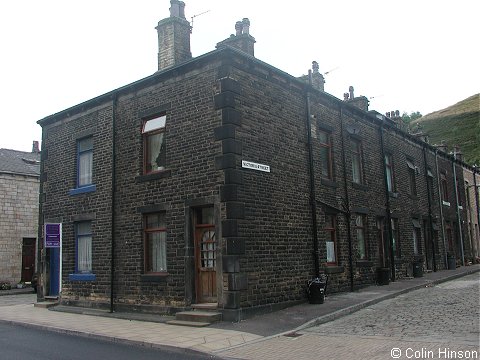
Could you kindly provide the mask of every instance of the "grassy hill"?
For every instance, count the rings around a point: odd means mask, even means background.
[[[414,133],[418,129],[429,135],[429,142],[432,144],[439,144],[443,141],[448,147],[449,151],[452,150],[454,145],[458,145],[463,153],[463,158],[466,163],[480,165],[480,94],[476,94],[449,107],[426,115],[412,122],[410,127]]]

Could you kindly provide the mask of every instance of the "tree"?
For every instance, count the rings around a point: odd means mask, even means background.
[[[412,112],[409,114],[406,112],[403,113],[402,118],[403,122],[406,124],[408,124],[417,119],[423,116],[422,115],[419,111],[415,111],[417,112]]]

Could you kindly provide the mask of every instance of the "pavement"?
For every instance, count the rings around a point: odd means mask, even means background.
[[[321,324],[326,323],[378,303],[424,287],[429,287],[480,271],[480,264],[455,269],[426,273],[423,277],[398,280],[387,285],[381,286],[372,285],[353,292],[327,294],[324,304],[311,304],[305,303],[270,313],[253,317],[239,322],[219,322],[203,328],[193,328],[165,324],[171,317],[147,314],[115,313],[99,310],[62,306],[47,309],[34,306],[36,295],[29,289],[14,289],[7,293],[0,290],[0,307],[0,322],[13,324],[53,331],[149,347],[167,348],[171,350],[190,352],[201,352],[220,357],[231,357],[234,353],[236,359],[242,347],[253,346],[264,349],[264,358],[268,358],[268,349],[274,347],[279,338],[296,338],[297,333]],[[310,339],[308,334],[301,337],[299,341],[306,342]],[[313,341],[309,346],[316,346]]]

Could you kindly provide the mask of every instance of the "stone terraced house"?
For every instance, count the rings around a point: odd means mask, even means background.
[[[205,303],[221,312],[225,320],[234,320],[305,301],[306,282],[322,273],[328,274],[328,291],[347,291],[375,283],[383,283],[436,270],[462,264],[473,256],[469,241],[464,241],[466,213],[457,206],[465,201],[463,170],[475,171],[462,161],[400,129],[398,111],[385,115],[369,110],[367,97],[356,97],[352,87],[342,100],[324,92],[324,80],[315,61],[307,77],[294,77],[254,57],[254,41],[247,18],[236,23],[236,34],[217,44],[217,49],[192,59],[190,48],[190,24],[185,18],[183,1],[171,0],[170,17],[158,22],[158,71],[152,75],[37,121],[43,128],[40,210],[42,224],[61,224],[61,248],[47,248],[40,262],[43,277],[39,297],[58,294],[61,304],[169,314]]]
[[[36,264],[35,257],[37,250],[38,220],[38,203],[40,180],[40,154],[38,142],[34,142],[32,153],[6,149],[0,149],[0,282],[12,285],[22,282],[31,282],[35,269]]]

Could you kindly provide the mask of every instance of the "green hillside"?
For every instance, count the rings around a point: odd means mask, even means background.
[[[480,165],[480,94],[476,94],[445,109],[428,114],[412,122],[410,127],[414,133],[419,130],[429,135],[429,140],[430,144],[439,144],[443,142],[448,146],[450,152],[454,145],[458,145],[463,153],[463,158],[466,163]]]

